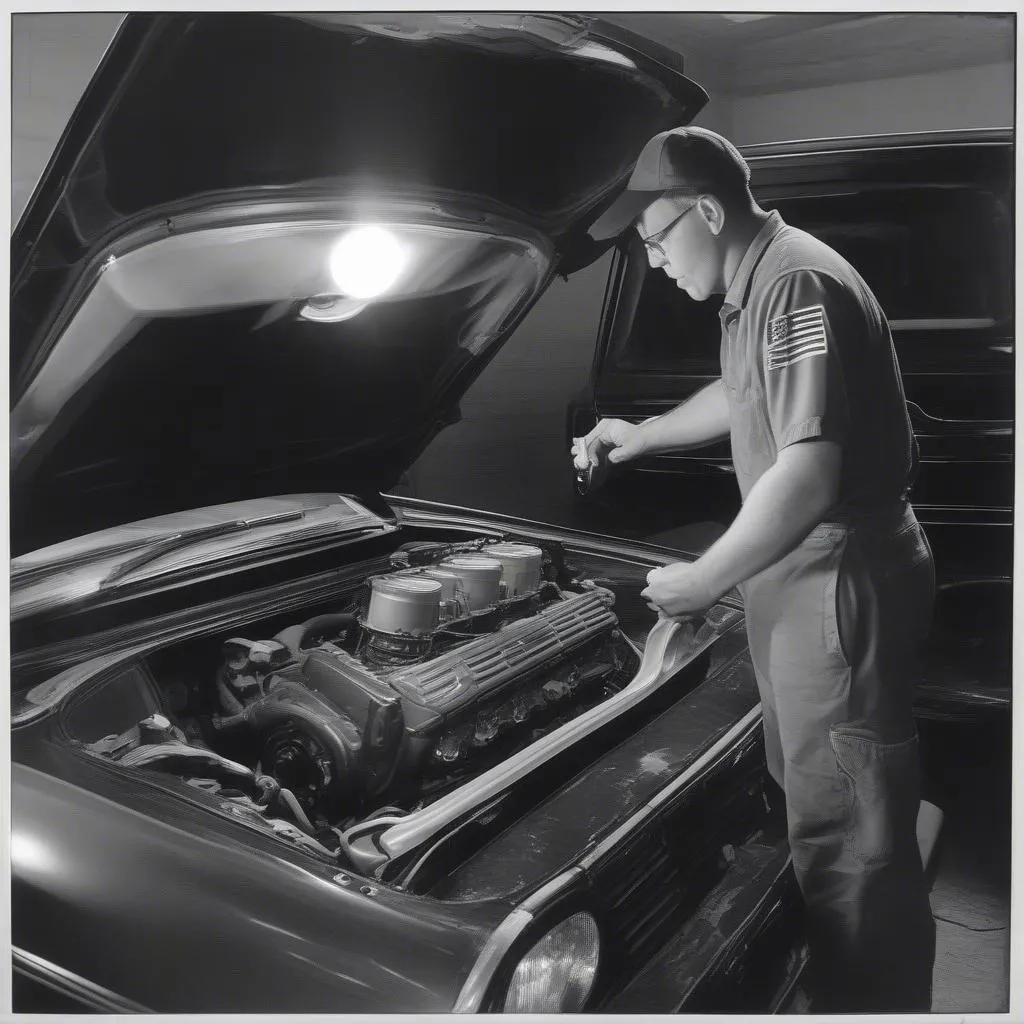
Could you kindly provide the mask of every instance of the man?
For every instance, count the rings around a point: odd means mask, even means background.
[[[918,458],[888,324],[872,293],[855,269],[828,246],[761,209],[750,196],[748,167],[734,146],[711,131],[691,127],[660,133],[644,147],[626,190],[590,230],[595,238],[612,237],[634,224],[650,259],[696,301],[723,294],[721,377],[672,411],[639,425],[604,419],[575,448],[577,468],[627,461],[643,454],[704,444],[729,436],[743,505],[732,525],[698,560],[653,570],[643,596],[661,616],[684,617],[701,612],[737,585],[744,599],[750,648],[762,704],[768,770],[785,794],[792,861],[806,904],[815,1011],[929,1010],[935,933],[916,836],[919,787],[917,736],[912,713],[914,658],[929,624],[934,598],[934,574],[929,546],[906,500]]]

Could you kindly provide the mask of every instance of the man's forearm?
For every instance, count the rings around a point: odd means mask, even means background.
[[[726,438],[729,434],[728,405],[720,378],[706,386],[689,399],[667,413],[647,421],[642,426],[644,452],[653,453],[677,448],[696,447]]]
[[[841,459],[840,447],[830,442],[819,441],[789,447],[781,452],[778,461],[762,476],[751,490],[732,525],[693,566],[712,591],[724,593],[776,562],[790,552],[822,518],[836,500]]]

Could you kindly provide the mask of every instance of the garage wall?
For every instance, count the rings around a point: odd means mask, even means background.
[[[685,74],[702,86],[709,95],[709,101],[697,116],[693,123],[730,137],[733,130],[733,98],[729,96],[721,80],[721,72],[717,61],[699,53],[691,52],[683,52]]]
[[[740,145],[790,139],[982,127],[1004,127],[1014,124],[1014,67],[1012,62],[948,70],[943,72],[852,83],[756,96],[732,96],[729,101],[733,141]]]
[[[123,15],[100,13],[69,14],[16,14],[12,16],[12,143],[11,162],[12,184],[12,227],[16,223],[72,112],[110,42]]]

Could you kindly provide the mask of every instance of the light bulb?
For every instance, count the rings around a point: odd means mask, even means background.
[[[392,233],[378,226],[364,226],[352,230],[345,234],[335,246],[330,258],[330,269],[336,285],[347,296],[360,299],[372,299],[386,292],[394,285],[406,262],[406,255],[402,246]]]

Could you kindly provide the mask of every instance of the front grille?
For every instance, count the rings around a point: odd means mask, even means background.
[[[607,873],[604,901],[607,919],[613,928],[619,951],[631,961],[645,961],[660,944],[659,938],[667,932],[671,933],[682,912],[685,890],[679,866],[672,854],[663,827],[654,827],[629,844]]]
[[[723,848],[740,845],[763,824],[765,813],[761,785],[763,774],[759,742],[747,750],[743,765],[732,765],[714,774],[675,806],[648,822],[635,837],[595,869],[592,888],[599,901],[607,968],[602,986],[607,993],[621,987],[676,933],[724,874],[728,863]]]

